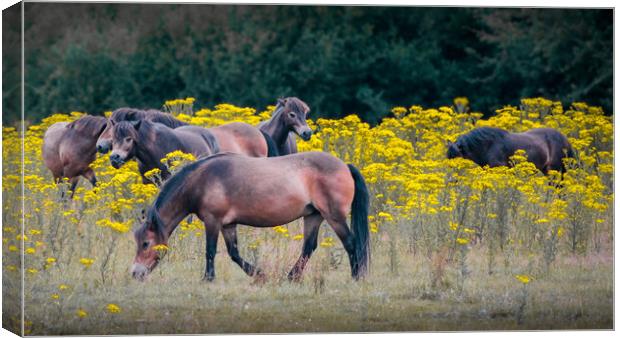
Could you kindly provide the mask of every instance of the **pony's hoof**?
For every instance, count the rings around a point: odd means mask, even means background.
[[[214,281],[215,277],[216,276],[204,276],[202,279],[203,282],[207,282],[209,283]]]
[[[267,281],[267,277],[263,272],[259,271],[254,274],[252,284],[255,285],[262,285],[266,283]]]
[[[290,271],[287,277],[289,281],[289,282],[293,282],[297,283],[301,282],[302,278],[302,276],[301,274],[302,273]]]

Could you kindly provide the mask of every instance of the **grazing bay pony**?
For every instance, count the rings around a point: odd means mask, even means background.
[[[172,114],[162,112],[154,109],[144,110],[133,108],[119,108],[112,112],[105,129],[101,134],[96,145],[97,151],[104,154],[110,151],[112,146],[112,130],[114,123],[125,121],[133,121],[146,120],[157,123],[160,123],[173,129],[182,126],[188,125],[188,124],[175,118]]]
[[[533,129],[520,133],[511,133],[503,129],[490,127],[482,127],[460,136],[455,143],[448,142],[447,158],[451,159],[457,157],[469,159],[481,166],[488,165],[492,167],[509,165],[509,158],[518,150],[525,150],[529,161],[533,163],[546,176],[551,169],[562,173],[566,171],[563,162],[564,157],[574,158],[574,152],[572,147],[565,136],[553,128],[543,128]]]
[[[263,132],[271,137],[277,146],[279,156],[297,153],[297,147],[294,134],[298,135],[305,141],[309,140],[312,135],[312,131],[308,126],[306,122],[307,115],[310,109],[306,103],[295,97],[291,97],[283,99],[278,99],[276,107],[270,119],[259,124],[259,129]]]
[[[288,275],[289,280],[299,280],[306,263],[316,248],[320,224],[326,220],[338,236],[348,254],[353,278],[358,279],[367,273],[370,259],[368,216],[369,198],[364,178],[356,168],[327,153],[319,152],[305,152],[280,157],[268,158],[254,158],[232,153],[222,153],[204,158],[186,166],[165,182],[153,205],[149,208],[145,221],[134,233],[137,248],[131,272],[134,278],[142,281],[155,268],[161,257],[155,245],[167,245],[169,238],[181,220],[190,214],[195,214],[204,222],[206,237],[206,267],[203,279],[209,281],[215,279],[214,262],[219,232],[222,232],[229,255],[249,277],[261,273],[256,268],[240,257],[237,246],[236,225],[241,224],[257,227],[272,227],[290,222],[300,217],[304,217],[304,241],[301,255]],[[351,229],[347,225],[347,216],[351,212]]]
[[[84,116],[72,122],[59,122],[52,125],[48,128],[43,137],[42,156],[45,164],[52,173],[54,180],[58,183],[64,178],[68,178],[70,183],[71,198],[73,196],[75,188],[79,180],[79,176],[82,176],[89,180],[94,187],[97,182],[94,171],[89,166],[96,158],[96,154],[95,145],[100,135],[106,127],[106,118],[95,116]]]

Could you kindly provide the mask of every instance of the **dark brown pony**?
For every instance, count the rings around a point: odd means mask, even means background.
[[[139,169],[145,183],[150,181],[143,176],[145,172],[157,168],[161,170],[161,177],[165,180],[170,174],[166,166],[161,161],[168,153],[179,150],[185,153],[190,153],[197,157],[209,155],[219,152],[219,145],[213,134],[204,128],[193,126],[183,126],[173,129],[159,123],[151,122],[147,120],[112,122],[112,151],[110,155],[110,161],[113,167],[118,168],[131,159],[137,158]]]
[[[206,237],[206,265],[204,280],[211,281],[215,278],[214,261],[219,233],[222,232],[230,257],[250,276],[260,273],[256,268],[241,258],[237,246],[236,224],[243,224],[255,227],[273,227],[304,217],[304,242],[301,255],[288,275],[290,280],[298,280],[308,260],[317,246],[318,231],[323,219],[328,222],[342,242],[350,261],[352,276],[356,279],[367,274],[369,263],[368,190],[361,174],[354,166],[346,164],[328,153],[316,152],[305,152],[274,158],[254,158],[236,154],[222,153],[201,159],[185,167],[166,181],[154,203],[149,210],[145,222],[134,232],[137,249],[131,271],[134,278],[142,281],[153,270],[160,260],[160,254],[153,247],[160,244],[167,245],[169,238],[181,220],[190,214],[195,214],[204,222]],[[351,212],[351,230],[347,225],[347,215]]]
[[[312,130],[308,126],[306,122],[307,115],[310,109],[306,103],[295,97],[291,97],[283,99],[278,99],[276,107],[270,119],[259,124],[259,129],[273,139],[278,149],[278,156],[297,153],[297,147],[294,134],[298,135],[305,141],[309,140],[312,134]]]
[[[157,123],[160,123],[173,129],[182,126],[188,125],[188,124],[175,118],[172,114],[162,112],[154,109],[144,110],[133,108],[117,108],[111,115],[105,129],[101,134],[96,145],[97,151],[104,154],[110,151],[112,146],[112,131],[113,123],[124,121],[133,121],[146,120]]]
[[[106,120],[104,117],[92,116],[85,116],[70,123],[66,122],[59,122],[50,126],[44,134],[42,152],[42,156],[45,164],[52,173],[55,181],[59,182],[64,178],[68,178],[70,183],[71,198],[73,196],[75,188],[79,180],[79,176],[83,176],[90,181],[94,187],[97,182],[94,171],[89,166],[96,158],[95,144],[106,126]]]
[[[447,158],[451,159],[457,157],[469,159],[481,166],[489,165],[491,167],[510,165],[509,158],[518,150],[526,150],[528,161],[533,163],[544,175],[548,174],[549,170],[553,170],[564,173],[565,169],[563,162],[564,158],[574,158],[574,152],[572,147],[565,136],[556,130],[549,128],[539,128],[520,133],[511,133],[503,129],[488,127],[482,127],[460,136],[455,143],[448,142]]]

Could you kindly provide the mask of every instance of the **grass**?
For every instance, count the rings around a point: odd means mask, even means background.
[[[333,248],[319,248],[309,262],[302,283],[291,283],[285,280],[286,273],[299,254],[300,241],[274,241],[273,247],[259,254],[259,264],[268,274],[267,281],[260,283],[246,276],[228,257],[222,240],[216,258],[216,280],[211,283],[201,282],[204,265],[202,238],[171,242],[171,253],[144,283],[131,280],[128,270],[133,256],[133,241],[128,235],[119,240],[118,254],[113,259],[114,265],[103,284],[96,273],[78,265],[52,268],[46,278],[27,285],[26,318],[32,323],[29,329],[35,335],[94,334],[216,333],[264,333],[380,331],[605,329],[613,329],[613,264],[610,247],[601,253],[584,256],[560,256],[547,272],[541,259],[512,252],[508,261],[498,254],[492,275],[488,273],[488,258],[482,246],[475,245],[468,250],[465,263],[468,271],[461,291],[457,282],[461,267],[457,262],[447,262],[444,256],[415,254],[403,246],[375,245],[370,277],[355,283],[350,277],[347,259],[338,260],[340,242]],[[521,325],[516,322],[523,287],[528,289]],[[534,279],[524,287],[513,275],[528,270]],[[104,308],[109,302],[121,306],[121,313],[107,313]],[[81,307],[90,314],[84,318],[78,318],[75,311]],[[57,286],[62,283],[70,284],[70,289],[58,291]],[[62,295],[57,302],[49,298],[54,292]],[[242,233],[271,230],[245,229]],[[392,254],[399,255],[395,263]]]

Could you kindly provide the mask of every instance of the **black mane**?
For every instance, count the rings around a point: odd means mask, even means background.
[[[177,119],[169,113],[162,112],[154,109],[144,110],[134,108],[130,108],[124,107],[115,110],[111,115],[110,119],[116,122],[124,121],[128,121],[147,120],[152,122],[161,123],[173,129],[188,124]]]
[[[302,113],[306,114],[310,109],[307,104],[298,98],[296,97],[290,97],[285,100],[285,106],[287,107],[292,111],[296,112],[297,113]]]
[[[78,132],[87,134],[97,136],[103,132],[107,123],[107,119],[105,117],[97,116],[86,115],[68,124],[67,127],[75,130]]]
[[[481,127],[473,130],[466,134],[462,135],[457,139],[456,143],[460,149],[472,150],[479,149],[491,143],[499,140],[503,140],[509,133],[508,131],[498,128],[490,127]]]

